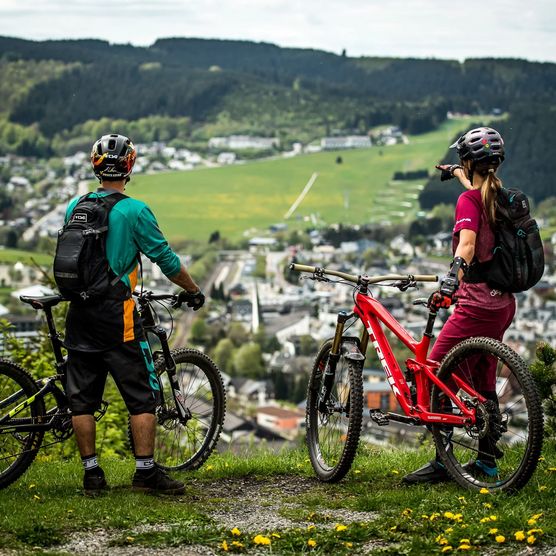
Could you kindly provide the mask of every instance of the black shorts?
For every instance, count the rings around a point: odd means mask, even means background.
[[[112,376],[122,396],[130,414],[154,413],[158,402],[159,386],[149,345],[143,337],[123,343],[116,347],[102,352],[87,352],[68,350],[67,380],[66,389],[69,400],[70,409],[74,415],[93,414],[100,406],[108,372]]]

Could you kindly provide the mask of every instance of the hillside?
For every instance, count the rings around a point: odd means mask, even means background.
[[[506,126],[514,158],[503,169],[512,182],[534,181],[542,186],[533,194],[537,201],[545,197],[552,179],[546,165],[534,164],[534,176],[525,175],[524,169],[531,165],[531,156],[545,152],[532,136],[547,137],[551,133],[556,83],[556,64],[507,59],[473,59],[463,61],[424,59],[357,58],[309,49],[282,48],[269,43],[178,38],[160,39],[150,47],[110,44],[101,40],[31,41],[0,36],[0,90],[4,102],[0,110],[0,153],[46,156],[71,153],[90,145],[94,125],[103,117],[107,130],[132,131],[135,142],[162,140],[206,150],[209,137],[237,133],[279,137],[281,149],[287,149],[295,141],[309,142],[325,135],[348,133],[367,133],[370,128],[384,124],[398,124],[406,133],[417,134],[437,129],[449,110],[482,115],[495,111],[509,112],[512,123]],[[516,125],[529,131],[516,134]],[[432,201],[423,199],[423,207]]]

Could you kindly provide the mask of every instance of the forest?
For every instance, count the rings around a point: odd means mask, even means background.
[[[0,154],[12,153],[42,157],[69,154],[89,144],[100,121],[104,127],[124,129],[137,142],[159,140],[203,149],[211,136],[238,133],[278,137],[283,150],[296,141],[307,143],[325,135],[363,133],[378,125],[395,125],[411,135],[433,130],[445,119],[448,111],[472,114],[510,114],[496,124],[507,140],[508,158],[501,170],[502,178],[524,189],[538,202],[547,196],[552,182],[543,159],[555,118],[556,64],[510,59],[472,59],[463,61],[427,59],[361,58],[310,49],[283,48],[267,43],[195,39],[162,39],[147,48],[113,44],[99,40],[65,40],[37,42],[0,36],[0,94],[4,101],[0,111]],[[419,198],[424,209],[441,202],[454,202],[447,190],[433,177]]]

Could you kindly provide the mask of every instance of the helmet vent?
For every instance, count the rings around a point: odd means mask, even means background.
[[[116,141],[114,139],[110,139],[108,143],[108,149],[113,151],[116,145]]]

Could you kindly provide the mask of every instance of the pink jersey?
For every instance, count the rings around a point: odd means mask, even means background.
[[[484,207],[479,189],[465,191],[460,195],[456,206],[452,248],[454,254],[459,243],[459,232],[464,229],[471,230],[476,233],[475,256],[480,263],[491,259],[495,241],[494,233],[488,221],[486,211]],[[491,288],[485,283],[473,284],[462,282],[456,294],[459,304],[487,308],[491,310],[505,307],[509,304],[515,302],[514,297],[511,293],[504,293]]]

